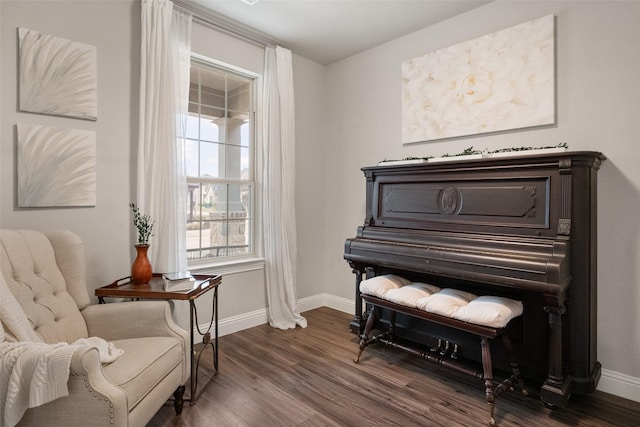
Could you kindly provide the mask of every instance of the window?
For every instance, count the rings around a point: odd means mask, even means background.
[[[254,251],[254,137],[254,94],[255,78],[194,59],[191,65],[189,102],[185,144],[185,165],[188,185],[186,201],[187,239],[187,257],[190,265],[203,261],[218,261],[253,255]]]

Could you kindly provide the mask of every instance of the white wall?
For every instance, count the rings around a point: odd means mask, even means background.
[[[31,228],[41,230],[60,228],[72,230],[82,237],[86,246],[88,283],[90,294],[96,288],[128,275],[134,257],[129,204],[134,195],[135,140],[138,132],[139,42],[139,1],[95,1],[89,2],[67,1],[25,1],[3,0],[1,4],[1,66],[2,82],[0,138],[0,226],[4,228]],[[55,209],[20,209],[16,208],[15,127],[18,122],[39,124],[48,126],[96,131],[97,181],[97,207]],[[96,122],[35,114],[17,111],[17,27],[23,27],[97,47],[98,70],[98,118]]]
[[[325,162],[326,141],[325,134],[326,121],[325,102],[326,97],[325,74],[325,67],[304,58],[294,55],[293,60],[296,112],[296,203],[298,246],[298,299],[307,298],[324,293],[324,278],[331,275],[324,268],[324,254],[322,247],[325,232],[323,195],[325,191],[325,176],[328,172]]]
[[[325,162],[330,172],[325,175],[325,216],[324,269],[333,273],[325,277],[325,292],[346,298],[353,295],[353,276],[342,257],[344,240],[354,235],[357,226],[363,223],[365,212],[365,182],[359,167],[373,165],[380,160],[457,153],[470,146],[492,149],[507,147],[553,145],[566,141],[572,150],[602,151],[608,158],[599,172],[598,305],[598,358],[604,367],[600,389],[640,400],[640,234],[640,222],[636,219],[640,206],[640,86],[636,82],[640,66],[640,2],[580,2],[496,1],[462,15],[346,59],[327,67],[327,122]],[[529,130],[427,143],[403,147],[400,142],[401,118],[400,64],[407,59],[543,16],[549,14],[556,15],[557,67],[557,127]]]

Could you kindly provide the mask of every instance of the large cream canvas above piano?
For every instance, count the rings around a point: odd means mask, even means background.
[[[555,123],[555,60],[554,15],[550,15],[402,62],[402,140],[404,144],[553,124]]]

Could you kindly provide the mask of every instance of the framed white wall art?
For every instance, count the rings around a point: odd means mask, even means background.
[[[19,27],[19,107],[22,111],[93,120],[97,120],[97,47],[72,41]]]
[[[555,124],[555,52],[554,15],[550,15],[402,62],[402,143],[411,143],[546,125]]]
[[[45,207],[96,206],[96,132],[73,129],[62,129],[30,124],[18,123],[17,128],[18,139],[17,148],[18,195],[18,207]]]

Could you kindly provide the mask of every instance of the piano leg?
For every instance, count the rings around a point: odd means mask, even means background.
[[[363,330],[363,307],[362,300],[360,292],[360,284],[362,280],[363,274],[363,270],[352,265],[352,272],[356,275],[355,290],[355,313],[354,318],[350,324],[350,331],[355,334],[360,335]]]
[[[559,306],[546,306],[545,310],[548,314],[549,332],[548,345],[548,376],[543,385],[541,391],[541,399],[547,407],[565,407],[571,394],[571,378],[564,373],[563,364],[563,357],[562,316],[566,310],[563,304]]]

